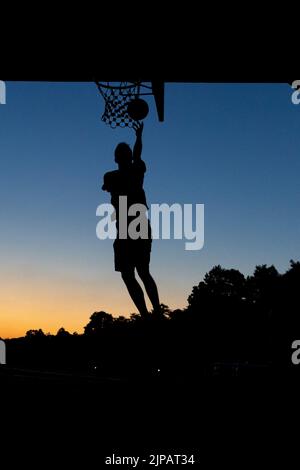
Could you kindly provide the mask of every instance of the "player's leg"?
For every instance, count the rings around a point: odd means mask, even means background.
[[[153,306],[154,311],[157,313],[161,312],[160,311],[160,303],[158,291],[155,281],[151,275],[149,269],[149,264],[147,263],[139,263],[136,267],[138,274],[142,281],[145,287],[145,289]]]
[[[146,306],[143,290],[138,282],[135,277],[134,269],[127,269],[129,270],[122,271],[121,274],[123,280],[131,297],[141,316],[147,316],[149,313]]]

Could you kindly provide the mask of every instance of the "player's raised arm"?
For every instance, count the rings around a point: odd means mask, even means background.
[[[142,149],[142,135],[144,124],[139,122],[137,122],[134,127],[136,134],[136,141],[133,150],[133,160],[136,161],[140,160],[141,159]]]

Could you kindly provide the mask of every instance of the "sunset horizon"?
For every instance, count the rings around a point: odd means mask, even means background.
[[[6,104],[0,106],[1,132],[1,202],[2,228],[0,236],[3,249],[0,276],[0,338],[24,336],[27,330],[41,328],[44,332],[54,334],[62,327],[71,332],[81,333],[93,312],[102,310],[116,316],[128,316],[137,310],[129,297],[119,274],[114,272],[112,240],[98,240],[96,233],[98,204],[110,202],[109,196],[101,190],[104,172],[116,169],[113,155],[116,144],[122,140],[133,146],[135,133],[130,129],[111,129],[100,121],[103,106],[93,83],[66,83],[8,82]],[[148,100],[150,111],[145,123],[143,147],[143,158],[146,163],[145,188],[149,203],[205,204],[205,242],[201,251],[186,252],[183,240],[153,240],[151,270],[159,285],[161,301],[172,309],[185,307],[193,286],[198,284],[214,265],[237,269],[246,276],[252,274],[257,264],[274,265],[281,273],[288,269],[290,259],[296,259],[300,249],[298,209],[299,203],[298,181],[300,144],[298,138],[299,107],[291,102],[292,91],[288,84],[203,84],[167,83],[165,91],[165,123],[158,122],[152,98]]]

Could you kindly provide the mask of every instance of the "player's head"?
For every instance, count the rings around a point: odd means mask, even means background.
[[[122,165],[131,163],[132,161],[132,151],[130,147],[127,143],[121,143],[117,144],[114,155],[115,155],[115,162]]]

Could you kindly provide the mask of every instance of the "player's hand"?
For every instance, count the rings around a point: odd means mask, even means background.
[[[141,136],[143,131],[144,123],[139,121],[137,121],[133,123],[133,129],[135,130],[136,134],[137,137]]]

